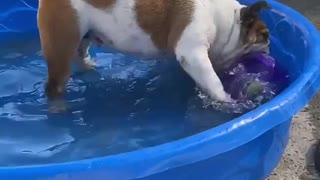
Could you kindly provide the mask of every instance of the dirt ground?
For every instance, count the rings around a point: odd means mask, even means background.
[[[281,161],[276,169],[270,176],[267,180],[320,180],[320,176],[315,172],[314,165],[313,157],[314,145],[319,138],[320,140],[320,92],[307,107],[295,116],[291,129],[291,137],[285,153]],[[300,12],[310,19],[318,28],[320,31],[320,0],[278,0],[292,7]]]

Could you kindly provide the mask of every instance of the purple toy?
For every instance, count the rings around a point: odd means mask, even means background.
[[[241,102],[246,102],[250,101],[255,104],[258,103],[260,104],[271,99],[273,97],[287,85],[287,74],[282,70],[276,67],[276,63],[275,59],[270,56],[266,54],[260,53],[251,53],[241,57],[238,63],[222,73],[221,77],[224,87],[227,92],[231,94],[232,98],[237,100]]]

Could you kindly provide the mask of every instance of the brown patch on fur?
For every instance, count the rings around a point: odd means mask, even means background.
[[[80,34],[78,26],[78,19],[75,10],[71,6],[70,1],[66,0],[41,0],[38,13],[38,25],[40,33],[41,45],[43,50],[44,56],[48,66],[48,77],[46,85],[46,92],[49,99],[57,98],[62,96],[66,84],[68,80],[70,75],[71,67],[72,60],[76,52],[80,42]]]
[[[116,1],[117,0],[85,0],[86,2],[90,4],[96,8],[103,9],[111,7]]]
[[[151,38],[156,46],[161,49],[169,49],[174,50],[177,43],[181,35],[186,27],[190,22],[194,11],[194,0],[136,0],[136,6],[137,20],[139,25],[146,33],[150,34]]]

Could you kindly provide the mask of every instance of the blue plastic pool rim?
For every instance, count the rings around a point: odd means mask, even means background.
[[[316,92],[314,89],[312,96],[308,97],[301,97],[299,92],[307,91],[310,88],[318,89],[320,85],[319,83],[312,87],[308,85],[315,81],[319,81],[320,71],[320,36],[318,31],[309,20],[291,8],[272,0],[267,0],[274,9],[281,9],[282,12],[288,15],[290,19],[294,19],[303,28],[308,32],[310,45],[309,56],[311,62],[317,62],[317,64],[308,70],[309,73],[303,74],[296,80],[284,91],[272,100],[252,111],[221,125],[203,132],[181,139],[160,145],[139,150],[120,154],[69,162],[27,166],[5,167],[0,167],[0,176],[7,174],[23,174],[27,176],[34,174],[47,176],[60,174],[68,172],[68,173],[86,171],[93,169],[107,169],[112,174],[117,174],[126,179],[139,178],[162,172],[172,168],[194,163],[234,149],[256,138],[272,128],[291,118],[291,114],[295,114],[309,102]],[[281,107],[286,107],[290,109],[290,113],[283,112]],[[203,153],[201,149],[211,149],[210,153]],[[281,115],[281,120],[273,118],[275,115]],[[240,133],[242,138],[235,139]],[[139,164],[140,168],[136,168],[135,164]],[[267,120],[268,126],[260,125],[266,123]],[[158,162],[163,162],[159,166]],[[190,153],[182,153],[187,151]],[[127,172],[124,174],[120,173]]]

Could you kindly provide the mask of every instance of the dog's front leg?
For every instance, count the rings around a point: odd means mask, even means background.
[[[176,50],[176,55],[179,62],[182,67],[192,78],[201,89],[205,92],[213,99],[220,101],[228,102],[232,101],[231,96],[225,92],[222,84],[219,78],[213,68],[210,60],[208,54],[208,48],[204,46],[199,46],[191,49],[190,44],[183,47],[178,47]]]

